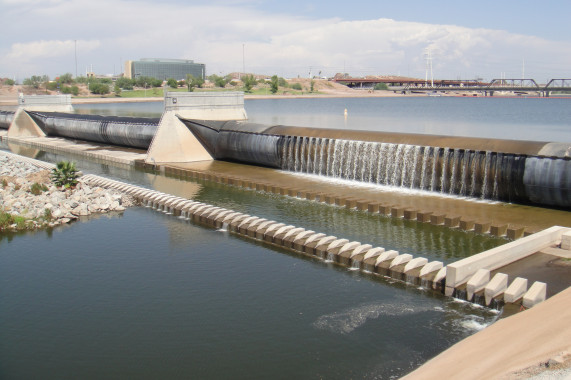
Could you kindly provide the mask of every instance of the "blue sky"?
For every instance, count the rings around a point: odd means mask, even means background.
[[[37,74],[55,75],[76,71],[75,55],[77,51],[77,69],[79,76],[92,67],[97,74],[121,73],[124,61],[152,57],[193,59],[206,65],[207,73],[223,74],[244,69],[248,72],[289,77],[314,75],[331,76],[338,72],[346,72],[355,76],[374,75],[403,75],[423,78],[426,74],[426,51],[431,51],[434,77],[444,79],[519,78],[523,75],[542,81],[553,78],[571,78],[571,29],[568,18],[571,10],[571,0],[423,1],[419,0],[383,1],[222,0],[200,1],[165,0],[161,1],[99,0],[0,0],[4,32],[0,37],[0,76],[20,79]]]

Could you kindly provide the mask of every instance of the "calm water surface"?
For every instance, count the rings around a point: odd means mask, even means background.
[[[540,141],[571,142],[571,98],[557,99],[553,98],[431,97],[390,97],[386,98],[326,98],[304,99],[251,99],[245,101],[245,107],[250,121],[270,125],[275,124],[327,128],[365,130],[459,136]],[[162,102],[148,103],[88,104],[74,106],[77,112],[127,116],[159,117],[163,107]],[[343,115],[346,108],[348,112],[347,120]]]
[[[463,303],[457,303],[412,286],[361,274],[242,239],[224,232],[193,225],[180,219],[144,208],[131,208],[121,216],[101,216],[50,231],[0,236],[0,379],[66,379],[135,378],[140,379],[301,378],[305,379],[394,378],[407,372],[497,317],[495,313]]]

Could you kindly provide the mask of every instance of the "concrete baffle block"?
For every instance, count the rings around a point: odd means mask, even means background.
[[[368,208],[369,202],[365,200],[358,200],[356,204],[356,209],[360,211],[368,211]]]
[[[485,234],[489,232],[490,230],[491,224],[490,222],[480,221],[475,223],[474,230],[477,233],[481,234]]]
[[[357,205],[357,199],[353,198],[348,198],[345,203],[345,207],[350,210],[355,209]]]
[[[523,301],[522,303],[525,308],[530,308],[545,300],[546,298],[547,284],[542,282],[536,281],[523,296]]]
[[[428,263],[428,259],[421,257],[416,258],[412,259],[405,265],[404,269],[404,273],[406,274],[411,271],[420,267],[422,267]]]
[[[319,248],[323,248],[325,249],[332,241],[337,240],[337,237],[333,236],[326,236],[316,240],[314,240],[310,242],[306,242],[304,250],[306,253],[315,255],[317,253],[317,249]]]
[[[466,287],[467,295],[467,300],[470,301],[472,300],[474,293],[478,292],[485,288],[485,287],[490,281],[490,271],[486,269],[479,269],[469,280]]]
[[[443,263],[440,261],[432,261],[423,266],[419,274],[421,278],[426,276],[434,272],[438,271],[443,267]]]
[[[430,217],[430,223],[434,225],[443,225],[444,223],[445,214],[432,214]]]
[[[444,225],[447,227],[451,228],[455,228],[459,227],[460,221],[460,216],[446,216],[444,219]]]
[[[431,217],[433,213],[429,211],[419,211],[417,214],[417,221],[424,223],[430,223],[431,219]]]
[[[469,231],[474,230],[474,227],[475,223],[473,220],[465,219],[460,219],[460,221],[459,228],[465,231]]]
[[[409,220],[416,220],[418,211],[413,209],[407,208],[406,210],[405,208],[403,215],[404,219]]]
[[[387,215],[391,214],[391,210],[392,206],[385,204],[379,204],[378,211],[379,214],[383,215]]]
[[[399,255],[392,260],[389,266],[389,269],[395,267],[399,265],[402,265],[407,263],[413,259],[413,256],[410,254],[403,254]]]
[[[367,211],[370,213],[378,213],[379,211],[379,203],[373,202],[367,204]]]
[[[391,209],[390,214],[391,212],[391,217],[396,218],[402,218],[404,215],[404,208],[400,206],[392,206]]]
[[[508,275],[503,273],[497,273],[487,285],[485,286],[484,291],[486,305],[490,305],[493,298],[498,296],[503,293],[504,293],[507,288],[508,284]]]
[[[379,255],[380,256],[385,251],[384,248],[380,247],[377,247],[370,249],[366,252],[361,261],[362,262],[360,266],[363,270],[371,272],[374,272],[376,269],[376,261]]]
[[[490,227],[490,233],[491,235],[499,237],[504,236],[506,235],[507,227],[507,225],[499,224],[492,224]]]
[[[302,252],[311,253],[313,252],[313,248],[309,247],[308,246],[315,243],[326,236],[324,233],[315,233],[310,235],[306,238],[304,237],[296,239],[293,244],[294,249],[295,249]]]
[[[300,227],[298,227],[289,231],[283,236],[282,241],[282,245],[283,245],[288,248],[291,248],[293,240],[295,240],[295,238],[298,234],[302,233],[306,230],[305,229]]]
[[[504,303],[515,303],[522,298],[527,291],[528,284],[528,280],[524,278],[516,277],[509,286],[504,293]]]
[[[516,240],[522,238],[524,235],[525,227],[523,226],[508,226],[506,233],[508,239],[512,240]]]
[[[569,231],[562,234],[561,239],[561,249],[566,250],[571,250],[571,228]]]

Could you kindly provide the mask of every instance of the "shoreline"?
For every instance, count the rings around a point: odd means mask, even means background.
[[[348,91],[339,91],[322,93],[292,94],[282,94],[274,95],[266,94],[245,94],[243,99],[248,100],[271,99],[325,99],[360,98],[423,98],[429,95],[418,93],[410,94],[401,94],[390,91],[384,91],[380,90],[373,92],[366,92],[366,90],[353,90],[349,89]],[[114,97],[72,97],[72,104],[95,104],[118,103],[133,103],[156,102],[163,101],[164,96],[150,97],[134,97],[130,98]],[[499,99],[571,99],[571,96],[553,96],[549,97],[527,96],[495,96],[491,97],[477,96],[471,96],[468,94],[443,94],[437,97],[474,98]],[[18,96],[0,96],[0,106],[18,106]],[[208,93],[212,93],[209,91],[202,91]],[[197,91],[196,93],[202,93]]]

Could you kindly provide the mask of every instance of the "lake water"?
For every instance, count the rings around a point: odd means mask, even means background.
[[[250,121],[270,125],[284,125],[326,128],[446,135],[506,139],[540,141],[571,142],[571,98],[553,99],[549,98],[449,97],[389,97],[385,98],[322,98],[300,99],[257,99],[245,101],[245,107]],[[73,106],[79,112],[127,116],[160,117],[163,107],[162,102],[145,103],[90,104]],[[348,117],[344,117],[344,109],[347,109]]]
[[[360,273],[186,221],[140,206],[118,214],[88,218],[51,231],[0,234],[0,379],[194,378],[373,379],[397,378],[499,317],[496,312],[436,295],[429,291],[382,277]],[[48,162],[73,159],[82,171],[100,175],[334,235],[448,262],[502,244],[505,240],[350,211],[325,205],[204,182],[190,182],[83,160],[70,156],[41,152],[37,157]],[[493,111],[517,104],[510,112],[525,125],[518,137],[537,134],[543,124],[521,115],[538,105],[543,115],[560,115],[547,120],[543,135],[550,140],[569,141],[569,110],[547,111],[541,106],[560,99],[436,99],[426,98],[357,99],[247,100],[246,107],[252,122],[344,128],[343,109],[348,108],[348,128],[390,130],[390,122],[402,132],[442,131],[447,134],[481,133],[491,116],[484,105]],[[161,103],[137,103],[131,104],[75,106],[80,112],[144,116],[160,116]],[[491,137],[502,137],[512,126],[506,115],[498,127],[487,126]],[[453,127],[455,122],[479,127]]]

